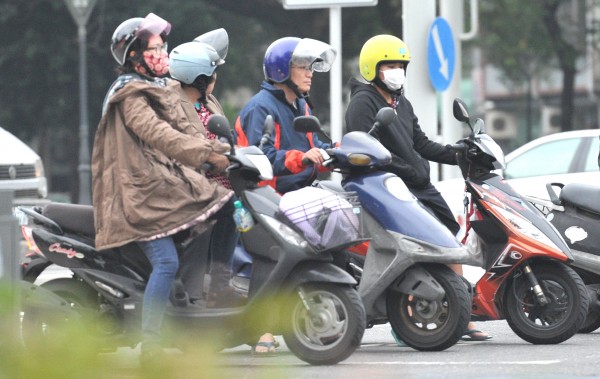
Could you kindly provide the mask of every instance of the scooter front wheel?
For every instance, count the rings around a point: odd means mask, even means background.
[[[388,318],[393,330],[400,339],[412,348],[423,351],[442,351],[454,345],[459,341],[466,329],[470,318],[471,300],[467,287],[461,277],[446,266],[442,265],[427,266],[427,270],[443,288],[445,295],[441,301],[432,301],[396,291],[388,290],[387,297],[387,310]]]
[[[282,310],[283,318],[283,336],[287,346],[299,359],[314,365],[328,365],[335,364],[349,357],[360,344],[366,325],[366,318],[365,311],[357,291],[350,286],[330,283],[317,283],[319,284],[303,285],[293,292],[296,296],[292,296],[285,304]]]
[[[583,281],[573,269],[559,262],[531,262],[530,266],[548,302],[545,306],[540,304],[535,295],[529,279],[524,275],[515,275],[510,286],[508,286],[505,301],[505,313],[508,324],[515,333],[524,340],[534,344],[555,344],[563,342],[573,336],[584,324],[589,304],[589,297]]]

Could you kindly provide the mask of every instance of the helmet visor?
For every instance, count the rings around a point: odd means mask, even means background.
[[[199,42],[205,43],[215,49],[223,63],[227,55],[229,42],[228,35],[224,27],[219,29],[213,30],[203,34],[195,38],[194,41]]]
[[[158,16],[152,13],[149,13],[140,24],[135,32],[135,36],[143,40],[147,40],[153,35],[159,35],[163,34],[168,35],[171,29],[171,24],[165,20]]]
[[[311,66],[314,71],[321,72],[325,72],[329,71],[336,57],[336,51],[330,45],[320,41],[308,38],[304,38],[297,45],[292,54],[291,63],[298,66]]]

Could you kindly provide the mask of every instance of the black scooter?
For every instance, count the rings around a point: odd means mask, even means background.
[[[222,349],[254,341],[265,331],[282,334],[288,347],[298,358],[315,365],[334,364],[349,357],[359,345],[366,325],[364,308],[355,288],[356,282],[349,274],[332,264],[334,254],[357,241],[323,250],[311,246],[292,225],[287,224],[279,212],[280,196],[270,187],[257,187],[258,181],[272,179],[272,169],[267,157],[255,145],[234,150],[228,121],[224,117],[214,115],[209,122],[209,131],[229,139],[231,144],[229,177],[236,194],[253,216],[255,226],[241,236],[242,243],[253,259],[247,304],[236,308],[208,309],[202,301],[191,302],[185,283],[179,278],[175,281],[165,322],[188,343],[205,340],[208,333],[217,337]],[[99,251],[95,250],[92,210],[90,206],[51,203],[40,210],[21,208],[33,221],[32,225],[21,227],[32,251],[45,258],[32,261],[24,271],[24,277],[34,281],[50,263],[71,269],[73,278],[52,280],[41,285],[65,299],[88,320],[94,321],[94,337],[100,340],[106,348],[135,345],[139,339],[139,328],[143,293],[150,270],[149,264],[137,244],[133,243],[114,249]],[[194,239],[182,239],[178,244],[180,267],[185,267],[190,256],[187,252],[197,247]],[[39,331],[30,330],[25,334],[32,337],[46,333],[41,326]],[[203,282],[204,272],[199,271],[200,279],[193,282]],[[32,327],[43,323],[25,323]]]
[[[550,200],[541,199],[533,197],[526,198],[541,211],[563,237],[570,249],[574,258],[570,265],[582,278],[590,294],[591,302],[585,322],[579,330],[580,333],[590,333],[600,328],[600,183],[590,184],[571,183],[565,185],[561,183],[548,183],[546,186]],[[554,189],[560,189],[559,193]]]

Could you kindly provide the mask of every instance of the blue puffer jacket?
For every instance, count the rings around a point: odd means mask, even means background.
[[[269,183],[280,193],[284,193],[310,185],[315,179],[319,171],[318,165],[308,166],[303,166],[301,160],[304,153],[314,147],[326,149],[332,145],[321,142],[316,134],[296,132],[293,128],[293,121],[295,117],[312,114],[304,99],[297,99],[294,107],[287,102],[284,91],[264,81],[259,92],[251,98],[242,110],[235,123],[236,143],[241,146],[258,145],[263,134],[263,129],[266,116],[272,115],[275,126],[275,133],[263,147],[264,152],[272,163],[275,177],[274,181]]]

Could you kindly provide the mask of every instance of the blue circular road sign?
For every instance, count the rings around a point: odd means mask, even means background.
[[[437,17],[434,21],[429,31],[428,40],[427,58],[429,74],[431,82],[434,88],[439,91],[443,91],[447,89],[452,80],[455,63],[455,50],[453,34],[449,24],[444,18]]]

